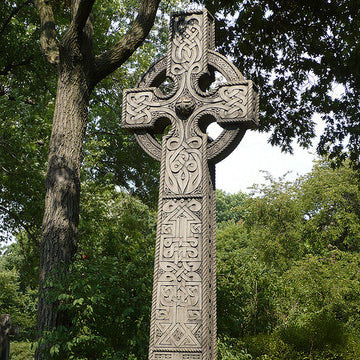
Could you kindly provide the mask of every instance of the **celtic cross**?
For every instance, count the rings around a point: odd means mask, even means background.
[[[216,330],[215,223],[215,164],[227,156],[239,143],[247,129],[256,127],[258,116],[258,90],[251,81],[245,80],[240,71],[223,56],[214,51],[214,19],[205,9],[172,14],[170,29],[168,55],[152,66],[141,78],[136,88],[124,90],[122,127],[132,131],[140,145],[149,155],[161,162],[157,234],[155,258],[149,353],[149,360],[216,360]],[[215,141],[204,132],[211,122],[216,122],[224,129]],[[164,94],[159,87],[167,77],[175,84],[170,92]],[[214,80],[216,71],[227,81],[211,89],[210,85]],[[172,125],[160,143],[154,135],[163,133],[167,125]]]

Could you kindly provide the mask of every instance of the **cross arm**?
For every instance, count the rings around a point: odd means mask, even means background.
[[[145,130],[152,133],[161,133],[166,126],[170,123],[173,122],[176,116],[174,109],[174,101],[170,99],[167,99],[167,96],[162,94],[160,90],[156,88],[142,88],[140,89],[126,89],[123,93],[122,127],[123,128],[132,131],[141,130]]]
[[[202,94],[201,99],[203,104],[197,111],[199,118],[205,114],[211,115],[218,124],[224,127],[233,126],[241,127],[247,129],[253,129],[257,128],[258,122],[258,114],[259,94],[258,89],[254,83],[250,80],[246,80],[239,82],[232,82],[221,84],[214,90],[208,93]]]

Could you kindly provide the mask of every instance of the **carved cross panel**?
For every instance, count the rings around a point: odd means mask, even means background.
[[[141,147],[151,156],[161,162],[157,234],[155,258],[149,354],[149,360],[216,360],[216,293],[215,260],[216,256],[215,233],[215,163],[223,159],[237,146],[248,128],[256,128],[258,120],[258,91],[252,81],[246,80],[237,68],[221,55],[214,51],[214,19],[205,9],[172,14],[169,38],[169,47],[167,56],[156,63],[143,75],[136,88],[124,90],[122,127],[133,132]],[[211,122],[217,122],[223,129],[221,135],[214,141],[204,131]],[[169,93],[163,93],[159,87],[167,77],[175,84]],[[216,70],[227,81],[211,89],[210,84],[214,81]],[[162,133],[168,125],[172,126],[160,143],[154,135]]]

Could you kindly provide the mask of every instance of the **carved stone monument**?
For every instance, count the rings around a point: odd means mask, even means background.
[[[161,162],[157,234],[155,257],[149,355],[149,360],[216,360],[216,289],[215,264],[216,260],[215,229],[215,163],[226,157],[239,143],[247,129],[256,127],[258,119],[258,90],[252,82],[245,79],[238,69],[223,56],[214,51],[214,18],[205,10],[196,10],[183,13],[172,14],[170,29],[168,55],[153,65],[141,78],[136,88],[124,90],[122,127],[132,131],[140,145],[149,155]],[[210,122],[217,122],[224,130],[216,140],[210,139],[205,131]],[[158,87],[169,77],[174,83],[173,89],[165,95]],[[227,80],[211,90],[209,86],[214,80],[216,70]],[[162,133],[168,125],[172,126],[160,143],[154,135]]]

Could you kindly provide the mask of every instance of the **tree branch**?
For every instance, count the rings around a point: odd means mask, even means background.
[[[158,7],[161,0],[143,0],[140,7],[137,17],[129,31],[122,37],[118,43],[111,48],[95,58],[95,71],[94,78],[95,84],[103,79],[123,64],[134,52],[142,43],[145,39],[150,31],[153,25]]]
[[[4,69],[2,70],[0,70],[0,75],[6,75],[13,69],[20,66],[27,65],[29,64],[32,59],[32,55],[26,59],[18,63],[13,63],[5,65]]]
[[[99,95],[95,94],[94,96],[98,101],[102,103],[110,109],[118,116],[120,116],[121,119],[121,111],[119,111],[114,107],[112,106],[100,97]]]
[[[31,240],[33,240],[35,244],[38,244],[38,241],[35,236],[31,231],[29,226],[24,222],[22,221],[18,215],[14,212],[10,210],[5,207],[0,205],[0,210],[7,213],[15,222],[16,223],[24,229],[29,236]]]
[[[1,27],[0,31],[0,35],[2,35],[6,28],[9,23],[13,17],[17,15],[22,8],[31,3],[31,0],[27,0],[14,9],[13,10],[5,21]]]
[[[73,0],[72,20],[71,24],[76,32],[79,33],[83,30],[89,16],[92,10],[93,5],[95,1],[96,0],[75,0],[74,2]]]
[[[34,3],[38,11],[39,17],[40,17],[41,27],[40,43],[43,51],[48,60],[51,64],[56,65],[59,63],[59,49],[56,40],[55,21],[51,5],[49,4],[49,0],[34,0]]]

